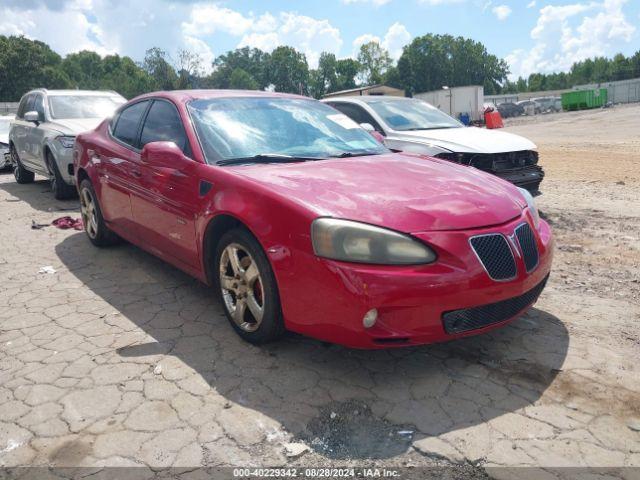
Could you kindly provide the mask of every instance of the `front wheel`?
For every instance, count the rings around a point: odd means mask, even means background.
[[[81,211],[81,215],[85,232],[92,243],[99,247],[108,246],[118,242],[118,236],[108,228],[105,222],[94,190],[90,181],[86,179],[81,182],[79,192]]]
[[[23,184],[32,183],[34,180],[35,174],[32,172],[25,169],[21,162],[17,152],[14,146],[11,146],[10,152],[13,166],[13,171],[15,179],[18,184]]]
[[[51,153],[47,153],[47,162],[48,168],[51,173],[51,189],[54,194],[54,197],[58,200],[63,200],[72,198],[76,195],[77,191],[74,185],[67,184],[61,175],[55,159]]]
[[[217,289],[226,315],[235,331],[245,340],[254,344],[263,344],[279,338],[285,332],[276,280],[268,260],[262,248],[255,238],[246,229],[233,229],[223,235],[216,248],[214,272],[217,276]]]

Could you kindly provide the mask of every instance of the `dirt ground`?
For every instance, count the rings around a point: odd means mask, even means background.
[[[91,246],[82,232],[30,228],[33,222],[43,225],[62,215],[77,215],[77,201],[56,202],[44,181],[18,186],[9,173],[0,176],[0,407],[0,466],[102,467],[107,466],[175,467],[220,466],[306,467],[321,466],[400,467],[407,478],[428,478],[422,467],[447,467],[451,478],[556,478],[558,467],[640,467],[640,105],[595,111],[540,116],[509,121],[505,130],[528,137],[539,145],[541,163],[547,171],[538,205],[555,230],[557,249],[551,280],[534,309],[516,322],[491,334],[445,344],[389,351],[354,351],[295,336],[259,349],[242,342],[232,331],[208,288],[129,244],[101,251]],[[638,470],[605,472],[610,475],[637,479]],[[38,273],[42,266],[52,266],[56,273]],[[534,470],[510,470],[505,467],[538,467]]]

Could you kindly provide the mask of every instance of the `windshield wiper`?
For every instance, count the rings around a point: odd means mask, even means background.
[[[217,165],[223,166],[228,165],[232,165],[252,163],[286,163],[301,162],[319,160],[319,158],[313,157],[295,156],[271,153],[264,153],[262,154],[258,154],[253,156],[224,159],[217,162]]]
[[[330,158],[346,158],[364,156],[369,156],[378,155],[382,154],[380,152],[370,151],[363,151],[361,152],[342,152],[338,154],[332,155],[331,154]]]

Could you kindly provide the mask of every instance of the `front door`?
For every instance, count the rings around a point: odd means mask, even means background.
[[[110,127],[112,139],[105,147],[96,144],[96,150],[89,152],[90,160],[98,164],[98,168],[102,202],[103,215],[108,222],[113,223],[133,235],[137,234],[131,206],[131,198],[135,191],[140,189],[140,178],[136,175],[140,161],[138,142],[139,129],[143,117],[149,106],[149,101],[143,101],[134,104],[123,110],[114,120]]]
[[[141,234],[150,248],[185,265],[198,268],[195,225],[199,202],[197,169],[199,164],[194,161],[175,169],[162,167],[141,161],[136,169],[141,189],[132,193],[131,201],[134,219]],[[190,149],[181,118],[175,106],[170,101],[157,99],[150,108],[141,131],[140,140],[140,148],[149,143],[159,141],[172,141],[188,156]]]

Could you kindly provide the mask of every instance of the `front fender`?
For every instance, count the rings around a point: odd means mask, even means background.
[[[387,138],[384,143],[390,150],[407,152],[430,156],[435,156],[441,153],[451,153],[451,151],[433,144],[426,143],[415,141]]]

